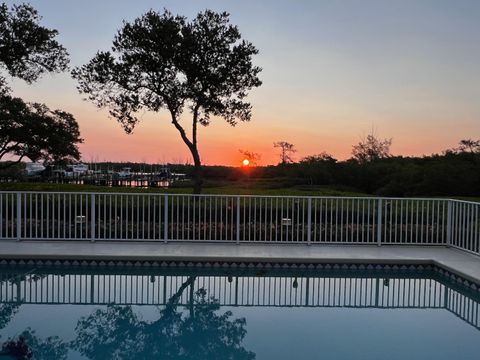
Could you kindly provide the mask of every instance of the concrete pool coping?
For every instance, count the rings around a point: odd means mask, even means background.
[[[416,264],[435,265],[480,286],[480,257],[457,249],[438,246],[430,246],[386,245],[382,246],[370,245],[336,245],[316,244],[309,246],[302,244],[251,244],[243,243],[239,245],[223,243],[180,243],[99,241],[95,242],[81,241],[50,241],[37,240],[33,241],[0,241],[0,259],[44,260],[113,261],[206,262],[267,263],[319,264],[323,263],[348,264],[382,264],[401,265]]]

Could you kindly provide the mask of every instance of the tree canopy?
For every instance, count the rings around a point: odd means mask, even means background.
[[[479,154],[480,152],[480,140],[467,139],[463,139],[459,142],[459,146],[453,149],[446,151],[450,151],[456,153],[462,153]]]
[[[45,339],[41,339],[37,336],[35,331],[30,328],[28,328],[15,338],[11,338],[2,345],[2,355],[11,356],[19,360],[27,360],[31,359],[40,360],[54,359],[61,360],[66,360],[68,355],[68,344],[64,342],[57,336],[50,336]]]
[[[292,156],[297,150],[295,149],[295,145],[286,141],[278,141],[273,144],[274,148],[280,148],[280,164],[284,164],[293,163],[293,159]]]
[[[28,103],[17,97],[12,96],[4,78],[0,74],[0,161],[7,155],[16,156],[16,161],[1,164],[1,168],[9,167],[25,158],[35,161],[42,159],[53,162],[77,160],[81,157],[77,145],[82,142],[77,122],[71,114],[61,110],[51,110],[46,105],[37,103]],[[67,69],[69,60],[67,51],[56,39],[59,31],[45,27],[40,24],[41,18],[36,10],[31,6],[27,4],[14,5],[10,8],[3,2],[0,6],[0,70],[6,71],[9,75],[22,79],[28,83],[32,83],[45,73],[60,72]]]
[[[372,162],[380,159],[384,159],[390,157],[390,147],[392,143],[392,139],[381,139],[372,132],[363,139],[358,143],[352,147],[352,155],[354,159],[361,163]]]
[[[327,163],[335,163],[338,161],[332,155],[324,151],[318,154],[310,155],[305,157],[300,160],[300,163],[306,164]]]
[[[160,310],[158,319],[151,321],[146,321],[138,317],[134,312],[131,306],[108,305],[106,309],[97,309],[94,313],[79,320],[76,327],[76,339],[71,343],[71,347],[90,359],[181,359],[186,360],[203,359],[222,360],[226,359],[245,360],[251,360],[255,358],[255,354],[247,350],[241,345],[246,334],[245,325],[245,319],[231,319],[232,315],[230,311],[218,313],[220,307],[217,299],[209,298],[205,289],[200,289],[195,292],[191,291],[188,315],[178,307],[178,302],[183,291],[188,288],[192,289],[196,277],[189,277],[187,281],[181,286],[176,294],[171,297],[164,308]]]
[[[261,155],[258,153],[252,151],[239,149],[240,154],[244,157],[244,159],[248,160],[248,165],[251,166],[256,166],[258,165],[258,161],[261,159]]]
[[[57,30],[47,28],[40,25],[41,18],[36,10],[31,5],[25,4],[13,5],[10,10],[4,2],[0,6],[0,67],[4,68],[11,76],[19,78],[29,83],[36,81],[41,75],[47,72],[58,72],[66,70],[69,62],[68,54],[65,48],[55,39],[58,34]],[[4,79],[0,77],[0,88],[5,85]]]
[[[79,160],[80,154],[77,145],[82,142],[78,125],[73,116],[66,112],[59,110],[50,110],[46,105],[35,103],[25,103],[22,99],[13,97],[9,95],[2,95],[0,99],[0,161],[7,154],[17,156],[16,162],[20,162],[24,158],[28,158],[32,161],[45,160],[52,162]],[[11,161],[8,165],[14,164]]]
[[[170,120],[191,152],[195,166],[195,192],[201,192],[201,162],[198,146],[197,128],[199,124],[206,126],[211,122],[213,116],[223,117],[232,127],[239,121],[247,121],[251,119],[252,105],[244,100],[250,90],[261,85],[258,75],[261,69],[253,65],[252,58],[259,52],[250,42],[243,40],[238,28],[230,23],[229,14],[224,12],[220,13],[208,10],[200,13],[191,21],[182,16],[174,15],[166,10],[162,13],[151,10],[132,22],[125,22],[114,38],[111,51],[98,52],[90,62],[74,70],[73,75],[79,82],[78,91],[87,95],[90,100],[99,107],[107,107],[112,117],[118,120],[128,134],[132,132],[139,120],[138,112],[143,110],[155,112],[166,109],[169,114]],[[187,111],[191,114],[191,135],[188,134],[181,117]]]

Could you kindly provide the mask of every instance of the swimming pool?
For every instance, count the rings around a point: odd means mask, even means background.
[[[143,268],[35,267],[26,266],[4,266],[0,271],[0,343],[12,350],[24,345],[33,353],[33,358],[52,359],[351,359],[477,359],[480,351],[480,297],[479,292],[428,267],[413,267],[383,270],[369,269],[343,270],[336,268],[319,270],[297,269],[236,269]]]

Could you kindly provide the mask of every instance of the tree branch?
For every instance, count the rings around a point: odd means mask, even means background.
[[[176,306],[183,292],[188,286],[192,286],[192,289],[196,278],[195,276],[190,276],[180,287],[176,293],[168,300],[167,306]]]
[[[7,142],[0,150],[0,159],[4,157],[3,156],[11,152],[16,149],[17,146],[20,145],[20,142],[18,142],[10,146],[8,146],[9,142]]]
[[[190,140],[186,134],[185,130],[183,128],[179,123],[176,118],[174,111],[169,108],[171,116],[172,122],[171,120],[172,123],[179,132],[182,138],[182,139],[189,148],[192,152],[194,148],[194,147],[193,143]]]

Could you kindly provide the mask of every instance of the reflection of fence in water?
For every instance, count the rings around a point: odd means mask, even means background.
[[[480,329],[480,310],[479,301],[468,297],[456,291],[447,288],[447,296],[445,300],[444,307],[446,309],[463,320],[477,328]]]
[[[221,305],[228,306],[319,307],[392,308],[444,308],[476,327],[480,329],[480,306],[478,301],[433,279],[413,278],[297,277],[211,276],[196,276],[193,291],[203,288],[207,290],[208,296],[217,299]],[[125,275],[57,274],[41,275],[29,274],[21,276],[1,273],[0,282],[0,302],[19,302],[29,304],[94,304],[165,305],[187,280],[189,276],[151,275]],[[179,299],[180,305],[188,305],[192,291],[184,290]]]

